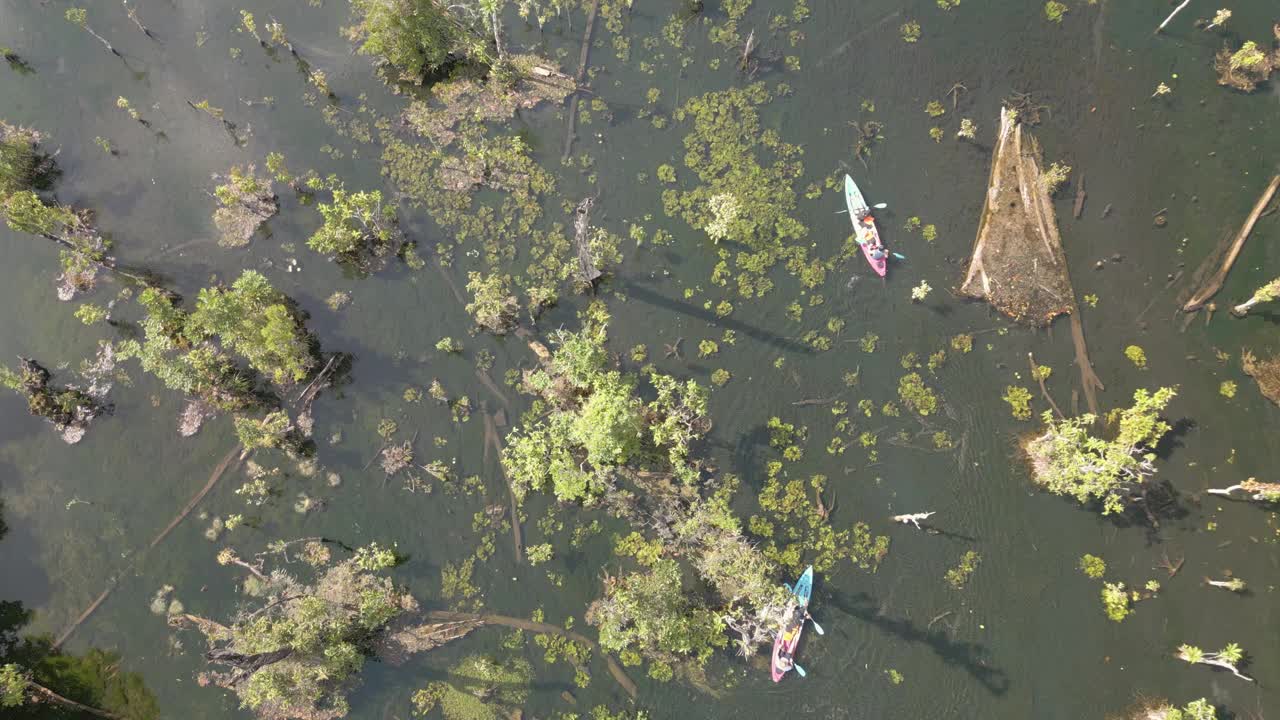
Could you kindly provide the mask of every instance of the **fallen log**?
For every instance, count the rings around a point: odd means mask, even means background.
[[[1182,311],[1190,313],[1199,309],[1220,290],[1225,281],[1227,275],[1237,259],[1245,242],[1251,233],[1254,226],[1280,187],[1280,175],[1275,175],[1261,195],[1235,238],[1218,271],[1182,306]]]

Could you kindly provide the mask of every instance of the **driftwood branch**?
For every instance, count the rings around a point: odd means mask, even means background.
[[[1174,9],[1158,27],[1155,32],[1157,34],[1163,31],[1166,26],[1172,21],[1174,17],[1186,7],[1190,2],[1190,0],[1183,0],[1183,2]]]
[[[1230,270],[1237,259],[1245,242],[1249,236],[1254,226],[1280,187],[1280,175],[1275,175],[1258,200],[1235,239],[1220,268],[1182,307],[1183,312],[1194,312],[1200,308],[1220,290]]]
[[[919,522],[927,519],[937,511],[930,511],[928,512],[898,515],[890,517],[892,521],[913,525],[918,529],[923,529]]]
[[[508,490],[511,517],[510,522],[512,530],[515,558],[518,563],[523,560],[522,545],[522,536],[518,512],[519,510],[514,490],[501,462],[502,452],[501,442],[498,436],[495,419],[490,413],[484,413],[484,428],[486,449],[491,448],[497,456],[501,475]]]
[[[1048,392],[1044,378],[1037,373],[1037,363],[1035,362],[1033,354],[1029,352],[1028,357],[1031,374],[1038,382],[1043,398],[1053,409],[1060,419],[1066,417]]]
[[[581,86],[585,78],[592,36],[596,18],[601,0],[594,0],[589,12],[580,52],[580,62],[578,71],[575,78],[575,90],[568,95],[569,111],[566,139],[562,156],[562,161],[567,161],[571,153],[576,130],[578,98],[579,92],[577,88]]]

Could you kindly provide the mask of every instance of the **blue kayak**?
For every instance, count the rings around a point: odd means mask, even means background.
[[[811,595],[813,579],[813,569],[810,565],[790,589],[797,607],[788,618],[787,624],[777,636],[773,647],[771,673],[774,682],[779,682],[794,666],[793,658],[803,630],[805,618]]]

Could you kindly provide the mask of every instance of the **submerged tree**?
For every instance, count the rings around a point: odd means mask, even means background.
[[[511,277],[494,273],[488,276],[475,272],[470,272],[467,288],[474,295],[474,301],[466,305],[466,311],[471,314],[481,328],[498,335],[505,334],[515,327],[519,304],[517,298],[510,292]]]
[[[1241,673],[1238,667],[1244,660],[1245,656],[1244,650],[1237,643],[1228,643],[1221,651],[1207,653],[1198,647],[1184,644],[1179,647],[1175,657],[1191,664],[1203,664],[1221,668],[1232,672],[1235,676],[1253,683],[1254,679]]]
[[[415,598],[376,571],[384,566],[361,561],[362,554],[330,565],[330,551],[318,538],[275,544],[274,549],[249,561],[239,559],[229,548],[220,553],[219,562],[245,567],[252,575],[245,583],[246,594],[262,599],[261,607],[240,612],[228,625],[187,614],[170,616],[171,624],[194,627],[204,635],[211,648],[205,655],[209,662],[228,669],[201,673],[200,684],[212,684],[234,691],[244,707],[269,720],[328,720],[345,716],[349,709],[346,695],[358,683],[360,670],[371,656],[398,663],[413,653],[425,651],[466,635],[479,624],[475,622],[423,623]],[[262,565],[276,555],[288,559],[287,548],[298,542],[303,548],[293,556],[316,568],[314,579],[309,583],[299,580],[283,566],[266,573]]]
[[[0,120],[0,200],[4,200],[14,193],[18,191],[43,189],[48,183],[49,177],[55,170],[52,158],[40,150],[39,145],[42,136],[36,131],[25,127],[10,125]]]
[[[1280,50],[1265,49],[1253,41],[1247,41],[1239,49],[1232,51],[1228,46],[1219,51],[1215,57],[1214,67],[1219,76],[1217,83],[1246,92],[1253,92],[1258,84],[1266,82],[1272,73],[1280,64]],[[1276,39],[1280,42],[1280,22],[1273,29]]]
[[[1214,706],[1202,698],[1191,702],[1180,708],[1164,700],[1142,699],[1121,716],[1122,720],[1217,720],[1217,715]]]
[[[532,678],[532,669],[527,660],[520,658],[501,660],[483,656],[469,656],[450,669],[447,680],[433,682],[413,694],[412,698],[415,714],[424,716],[439,706],[445,720],[501,720],[518,715],[529,695],[529,684]]]
[[[649,674],[657,679],[671,679],[675,664],[688,659],[703,665],[717,648],[726,646],[725,628],[717,612],[699,603],[685,590],[679,565],[675,560],[660,557],[645,570],[605,579],[605,596],[588,607],[586,620],[599,628],[599,641],[603,648],[621,654],[624,664],[639,664],[641,656],[650,660]]]
[[[347,38],[358,45],[359,54],[376,56],[378,68],[391,71],[389,80],[421,83],[425,76],[442,68],[452,59],[466,53],[467,34],[443,3],[432,0],[350,0],[355,23],[344,30]]]
[[[214,175],[215,181],[224,181],[215,188],[214,195],[219,204],[213,216],[214,223],[222,235],[219,244],[230,247],[238,247],[247,245],[258,228],[279,211],[279,203],[276,194],[272,191],[270,180],[255,175],[255,165],[243,169],[239,166],[233,166],[226,176]]]
[[[1160,419],[1160,413],[1177,392],[1171,388],[1162,388],[1153,393],[1137,389],[1132,407],[1114,411],[1108,415],[1109,424],[1115,427],[1114,437],[1107,439],[1091,435],[1089,430],[1097,418],[1089,413],[1075,418],[1057,419],[1047,410],[1043,417],[1046,425],[1044,433],[1026,441],[1023,446],[1030,463],[1034,481],[1055,494],[1072,496],[1082,503],[1099,502],[1104,514],[1123,512],[1127,503],[1140,499],[1145,490],[1145,483],[1155,472],[1153,448],[1171,427]]]
[[[0,365],[0,383],[26,397],[30,413],[48,420],[67,443],[75,443],[81,439],[93,419],[112,410],[102,400],[111,385],[91,382],[85,388],[75,385],[57,385],[52,382],[52,374],[37,362],[27,358],[20,358],[18,373]],[[86,366],[86,375],[96,371],[95,382],[114,367],[112,348],[106,344],[96,364]]]
[[[332,202],[318,204],[317,208],[323,218],[323,224],[307,241],[308,247],[366,272],[376,270],[387,255],[399,252],[406,243],[398,225],[395,207],[384,205],[381,191],[348,192],[334,177],[326,182],[312,181],[313,190],[326,187],[332,191]]]
[[[121,359],[138,358],[146,371],[152,373],[169,388],[183,392],[211,410],[238,412],[268,404],[269,397],[259,390],[254,370],[284,388],[305,379],[316,365],[316,344],[305,328],[304,317],[288,297],[273,288],[261,273],[246,271],[229,287],[221,286],[200,290],[195,309],[189,313],[180,307],[178,297],[158,288],[147,288],[136,298],[147,314],[140,322],[144,336],[142,340],[128,339],[116,345]],[[202,411],[184,414],[183,434],[191,434],[198,429]],[[236,354],[246,360],[247,368],[235,361]]]

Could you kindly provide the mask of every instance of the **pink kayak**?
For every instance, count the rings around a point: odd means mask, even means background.
[[[860,246],[867,261],[875,272],[882,277],[886,276],[888,252],[881,240],[869,207],[859,189],[851,177],[845,174],[845,199],[856,240]]]

